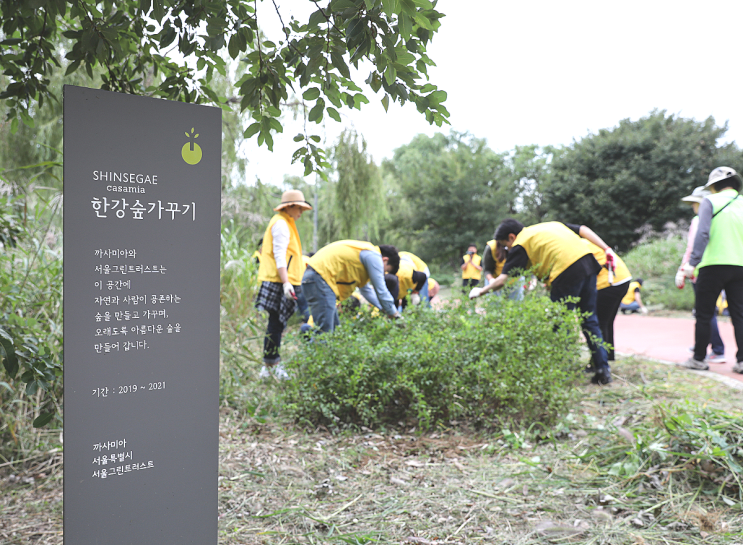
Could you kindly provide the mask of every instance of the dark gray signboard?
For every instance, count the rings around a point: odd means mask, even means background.
[[[221,110],[214,108],[76,87],[64,87],[64,525],[65,544],[94,544],[181,545],[217,543],[218,406]]]

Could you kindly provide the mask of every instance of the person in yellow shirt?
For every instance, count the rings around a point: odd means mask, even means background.
[[[302,280],[302,285],[316,327],[325,332],[332,332],[339,324],[336,300],[341,302],[350,297],[357,287],[366,300],[376,296],[381,308],[389,317],[396,318],[400,317],[393,299],[385,282],[385,273],[395,274],[399,268],[400,260],[398,252],[394,246],[384,245],[376,246],[368,242],[351,240],[344,240],[331,243],[318,251],[309,261]]]
[[[254,263],[258,265],[260,264],[261,258],[263,239],[261,238],[257,246],[257,250],[252,254],[251,258],[252,258]]]
[[[471,299],[490,291],[502,289],[508,280],[510,271],[534,269],[534,274],[550,288],[551,301],[561,301],[568,297],[577,298],[577,303],[565,303],[569,309],[577,308],[585,315],[581,324],[588,345],[591,351],[595,374],[591,380],[595,384],[607,384],[612,381],[611,372],[600,326],[596,314],[597,286],[597,275],[601,268],[587,245],[583,242],[582,237],[591,241],[605,252],[607,261],[613,261],[615,255],[609,246],[588,227],[558,222],[545,222],[526,227],[515,218],[502,221],[495,232],[494,239],[502,244],[509,252],[500,275],[483,288],[474,288],[469,295]]]
[[[289,319],[297,307],[298,295],[302,294],[301,282],[303,270],[301,241],[295,223],[306,209],[310,211],[311,207],[305,200],[301,191],[290,190],[283,193],[280,204],[274,209],[276,213],[269,222],[264,235],[258,277],[261,284],[255,303],[255,308],[268,312],[268,322],[266,334],[264,338],[263,365],[259,376],[264,379],[272,375],[281,379],[289,378],[281,363],[279,351],[283,332]]]
[[[477,248],[475,244],[470,244],[465,255],[462,258],[460,265],[462,272],[462,286],[464,290],[474,287],[478,285],[482,276],[481,258],[477,253]]]
[[[495,278],[500,275],[505,264],[508,253],[507,249],[493,239],[487,242],[483,253],[482,262],[483,272],[485,275],[485,285],[489,284]],[[506,290],[510,299],[515,300],[522,300],[524,296],[524,277],[520,277],[518,280],[514,279]],[[503,293],[499,291],[497,294]]]
[[[646,313],[648,312],[647,307],[643,304],[641,296],[641,290],[643,283],[643,278],[638,278],[638,279],[630,283],[625,294],[620,304],[620,309],[623,314],[639,312]]]
[[[413,270],[425,274],[427,280],[430,278],[430,270],[427,264],[420,258],[411,252],[405,251],[400,251],[399,254],[402,263],[406,262],[412,266]],[[418,289],[419,290],[413,292],[413,295],[419,296],[421,301],[429,308],[431,307],[430,303],[429,286],[426,280]],[[413,303],[416,304],[415,297],[413,297]]]
[[[601,268],[597,276],[597,290],[596,313],[602,333],[603,340],[607,343],[607,356],[609,362],[615,361],[614,338],[614,322],[620,306],[621,301],[626,292],[626,288],[632,278],[629,270],[623,260],[618,256],[614,256],[612,265],[608,263],[605,251],[595,244],[584,238],[584,243],[588,245]]]

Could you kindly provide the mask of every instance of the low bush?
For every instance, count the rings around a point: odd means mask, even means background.
[[[577,315],[541,295],[529,295],[521,303],[493,295],[471,302],[455,303],[442,312],[416,308],[407,311],[403,320],[397,321],[373,317],[366,310],[351,318],[345,318],[333,334],[321,335],[296,351],[286,366],[292,378],[284,385],[283,401],[290,414],[299,421],[314,425],[323,424],[337,428],[349,425],[376,426],[404,421],[422,429],[459,419],[467,419],[484,426],[540,421],[547,426],[564,413],[573,401],[575,384],[580,372]]]
[[[662,308],[672,310],[691,310],[694,305],[694,294],[691,285],[686,286],[682,291],[676,288],[674,279],[686,247],[686,240],[678,235],[661,239],[655,239],[637,246],[627,253],[623,258],[634,278],[643,278],[645,281],[642,292],[643,301],[650,305],[662,305]]]

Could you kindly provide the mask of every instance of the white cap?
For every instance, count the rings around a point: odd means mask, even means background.
[[[693,190],[692,194],[681,199],[683,202],[694,203],[700,203],[701,205],[702,200],[712,193],[704,187],[706,186],[698,186]]]

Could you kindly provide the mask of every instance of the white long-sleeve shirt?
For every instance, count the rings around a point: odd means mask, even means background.
[[[290,239],[290,231],[288,225],[284,219],[278,219],[273,225],[271,229],[273,240],[273,254],[277,269],[283,267],[287,267],[286,255]]]

